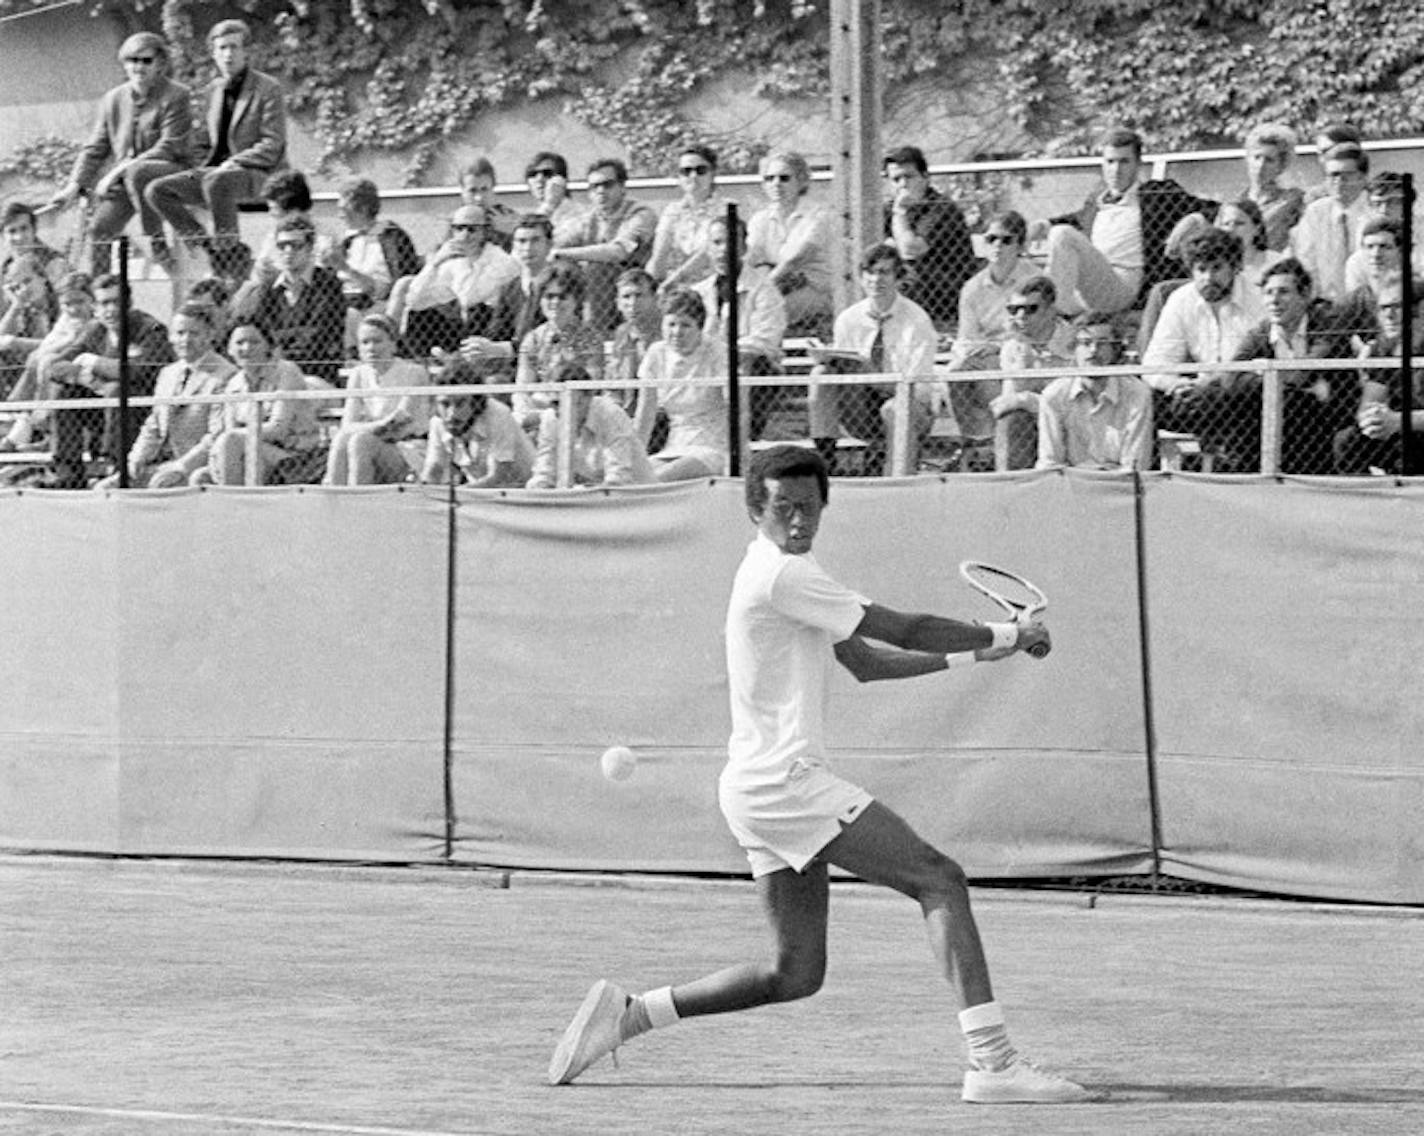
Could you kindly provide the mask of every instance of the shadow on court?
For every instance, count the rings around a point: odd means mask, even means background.
[[[802,1003],[683,1024],[638,1040],[564,1089],[542,1083],[550,1050],[592,979],[603,975],[634,989],[682,980],[762,952],[764,939],[755,895],[745,882],[579,879],[516,872],[505,888],[499,875],[466,871],[0,857],[0,1135],[215,1136],[253,1132],[316,1132],[373,1136],[619,1134],[1060,1133],[1079,1134],[1418,1133],[1424,1125],[1424,914],[1243,900],[1101,896],[1093,909],[1077,894],[983,890],[974,898],[1013,1039],[1033,1059],[1111,1093],[1105,1104],[982,1108],[958,1102],[962,1056],[950,994],[937,977],[913,904],[862,885],[837,885],[832,896],[831,966],[824,991]]]

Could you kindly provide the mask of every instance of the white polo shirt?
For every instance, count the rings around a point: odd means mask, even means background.
[[[849,638],[863,618],[869,600],[834,581],[810,554],[788,555],[760,532],[751,543],[735,578],[726,618],[726,644],[732,727],[723,781],[744,789],[785,782],[795,762],[820,763],[824,754],[823,717],[834,644]]]

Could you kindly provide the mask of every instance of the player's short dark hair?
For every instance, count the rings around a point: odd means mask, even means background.
[[[758,513],[764,508],[768,494],[766,481],[801,476],[815,477],[818,482],[822,504],[827,503],[829,498],[829,468],[824,458],[814,449],[787,443],[777,445],[755,453],[750,461],[744,487],[746,504],[753,513]]]
[[[921,175],[928,175],[928,165],[923,151],[917,147],[907,145],[893,149],[886,154],[882,164],[882,168],[892,164],[911,167]]]
[[[1294,277],[1299,292],[1304,295],[1310,295],[1314,282],[1310,272],[1300,260],[1294,257],[1286,257],[1269,265],[1263,270],[1260,280],[1262,287],[1272,276],[1287,275]]]
[[[1188,242],[1184,251],[1183,260],[1189,270],[1221,261],[1239,269],[1244,259],[1244,251],[1241,239],[1234,234],[1212,227],[1204,230]]]

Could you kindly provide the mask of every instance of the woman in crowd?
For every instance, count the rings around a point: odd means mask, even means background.
[[[404,482],[420,464],[430,415],[428,400],[422,396],[402,395],[359,396],[359,392],[425,386],[430,384],[424,366],[397,357],[397,330],[388,316],[371,312],[362,318],[357,331],[359,363],[353,368],[347,388],[352,397],[347,398],[339,430],[331,444],[324,485],[352,485]]]
[[[1249,197],[1224,203],[1219,207],[1214,220],[1215,227],[1239,237],[1243,248],[1242,277],[1250,287],[1260,292],[1262,271],[1270,264],[1281,258],[1281,254],[1269,249],[1267,227],[1260,206]]]
[[[279,464],[288,463],[289,468],[319,455],[321,441],[316,401],[280,398],[261,402],[256,413],[258,433],[256,484],[266,484]],[[256,323],[245,322],[233,327],[227,342],[227,355],[238,369],[224,385],[223,394],[232,394],[307,390],[302,373],[295,364],[275,356],[272,342]],[[207,466],[193,475],[194,484],[244,485],[254,402],[214,403],[210,431],[212,439]],[[282,480],[294,482],[319,479],[320,469],[302,477],[303,470],[294,469]]]
[[[1291,163],[1297,146],[1297,137],[1289,127],[1278,123],[1262,123],[1253,128],[1244,141],[1247,176],[1247,188],[1243,196],[1256,204],[1262,214],[1266,248],[1279,252],[1288,246],[1291,231],[1302,217],[1305,200],[1304,191],[1297,187],[1281,185],[1280,179]]]
[[[568,362],[580,363],[595,379],[602,379],[604,368],[604,346],[602,338],[583,318],[586,285],[581,271],[573,263],[555,263],[539,292],[539,301],[545,321],[526,335],[519,348],[516,381],[521,384],[551,384],[556,366]],[[520,426],[533,435],[537,430],[541,413],[556,402],[556,395],[522,391],[513,395],[513,409]]]
[[[790,332],[828,335],[833,312],[833,249],[836,236],[832,214],[826,207],[808,199],[810,168],[804,157],[796,152],[778,151],[767,155],[761,162],[762,185],[769,203],[749,219],[747,259],[750,264],[767,268],[769,278],[783,294]]]
[[[20,254],[11,260],[0,283],[5,295],[6,306],[0,318],[0,398],[6,397],[18,379],[21,368],[28,354],[39,346],[52,327],[58,310],[57,297],[39,259],[31,254]]]
[[[704,145],[692,145],[684,149],[679,156],[677,173],[683,196],[665,207],[660,215],[647,270],[664,289],[695,284],[716,271],[708,252],[708,233],[712,221],[725,218],[728,199],[714,192],[717,161],[715,151]]]
[[[702,335],[707,312],[701,298],[690,289],[676,289],[663,298],[662,339],[650,346],[637,375],[645,385],[640,390],[634,422],[642,439],[649,439],[659,408],[665,409],[668,417],[668,439],[653,460],[658,481],[676,481],[725,474],[729,452],[725,384],[727,376],[725,349]],[[711,384],[696,380],[718,380]]]

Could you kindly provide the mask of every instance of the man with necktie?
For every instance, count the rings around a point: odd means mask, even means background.
[[[1369,167],[1368,155],[1357,144],[1338,145],[1327,154],[1324,163],[1327,194],[1308,205],[1292,236],[1292,252],[1312,275],[1317,297],[1333,302],[1341,301],[1346,293],[1346,262],[1359,246],[1362,227],[1373,215],[1366,190]]]

